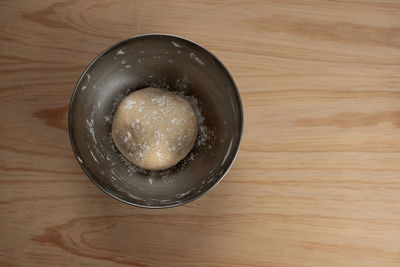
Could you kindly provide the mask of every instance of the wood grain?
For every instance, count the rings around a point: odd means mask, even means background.
[[[43,1],[16,0],[0,2],[0,214],[0,265],[5,266],[178,266],[400,266],[400,3],[395,0],[292,1],[288,0],[254,1],[235,0],[229,1],[81,1],[77,0]],[[72,153],[67,132],[67,109],[74,85],[87,64],[104,49],[118,41],[134,35],[153,32],[171,33],[194,40],[209,49],[219,57],[232,73],[240,90],[244,106],[245,126],[241,149],[233,167],[220,185],[196,201],[181,207],[164,210],[149,210],[131,207],[114,200],[103,193],[83,174]]]

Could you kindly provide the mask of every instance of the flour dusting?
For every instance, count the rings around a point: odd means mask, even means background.
[[[120,49],[120,50],[117,51],[116,55],[122,55],[126,53]]]
[[[176,47],[180,47],[178,48],[182,47],[177,43],[173,41],[171,41],[172,45]]]

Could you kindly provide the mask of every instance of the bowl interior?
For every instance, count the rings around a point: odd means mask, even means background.
[[[228,170],[234,159],[239,146],[242,128],[242,111],[240,99],[235,84],[225,67],[209,52],[196,44],[185,39],[167,35],[143,35],[126,40],[106,50],[91,63],[82,76],[76,87],[71,101],[69,119],[69,128],[72,145],[80,164],[89,177],[104,191],[120,200],[134,205],[148,207],[168,207],[185,203],[196,198],[214,186]],[[163,171],[149,171],[140,169],[128,161],[118,152],[111,138],[111,127],[113,116],[121,100],[132,91],[148,86],[164,88],[196,99],[204,120],[202,128],[195,146],[187,157],[175,166]]]

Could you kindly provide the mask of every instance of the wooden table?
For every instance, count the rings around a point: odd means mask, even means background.
[[[400,266],[400,2],[396,0],[283,1],[93,1],[5,0],[0,3],[0,214],[0,266],[114,266],[133,265],[141,267],[152,266]],[[114,43],[134,35],[159,32],[175,34],[194,40],[213,52],[224,62],[237,82],[244,106],[245,128],[241,148],[233,168],[217,187],[196,201],[180,207],[162,210],[150,210],[132,207],[111,198],[102,192],[83,174],[72,152],[67,131],[67,110],[74,85],[87,64],[102,51]]]

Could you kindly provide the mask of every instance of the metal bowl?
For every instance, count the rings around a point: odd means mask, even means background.
[[[243,125],[243,115],[241,101],[237,88],[230,74],[221,62],[207,50],[189,40],[174,36],[159,34],[148,34],[134,37],[113,45],[94,59],[81,76],[74,90],[70,104],[68,122],[69,134],[73,150],[80,165],[90,179],[105,192],[118,200],[132,205],[149,208],[161,208],[177,206],[196,199],[216,185],[224,176],[232,164],[239,148]],[[122,98],[135,90],[149,86],[153,86],[177,91],[187,96],[197,99],[204,121],[201,130],[209,133],[198,137],[197,144],[186,158],[173,167],[162,171],[150,171],[141,169],[125,159],[116,148],[111,138],[111,126],[114,113]]]

